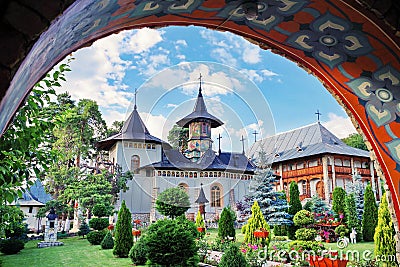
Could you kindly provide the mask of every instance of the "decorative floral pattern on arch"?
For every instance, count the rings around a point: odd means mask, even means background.
[[[360,99],[360,103],[364,105],[366,111],[369,116],[375,123],[378,127],[386,125],[400,117],[400,73],[390,65],[386,65],[372,73],[364,72],[362,77],[354,79],[347,83],[347,84]]]
[[[178,0],[174,1],[168,0],[155,0],[151,1],[145,0],[136,0],[135,2],[136,8],[132,10],[129,16],[131,18],[138,18],[158,14],[171,14],[186,13],[190,13],[197,9],[198,7],[202,5],[203,1],[202,0],[198,1],[192,0]]]
[[[299,25],[301,30],[289,36],[286,42],[295,47],[304,51],[316,59],[326,64],[332,69],[343,62],[350,61],[354,61],[357,57],[368,54],[373,50],[366,36],[360,31],[362,25],[358,24],[354,24],[346,20],[333,15],[328,12],[318,18],[310,24]]]
[[[254,27],[260,28],[264,30],[269,31],[274,27],[289,17],[300,11],[304,6],[310,2],[309,0],[263,0],[257,1],[258,9],[258,16],[253,20],[247,20],[245,16],[244,11],[242,7],[243,0],[226,0],[226,5],[222,11],[217,14],[218,17],[222,17],[230,20],[243,22],[249,26]]]

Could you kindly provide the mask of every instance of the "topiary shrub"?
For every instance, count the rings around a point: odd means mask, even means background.
[[[313,214],[309,211],[305,210],[301,210],[295,214],[293,218],[293,223],[294,221],[295,226],[304,227],[306,226],[314,223],[314,218]]]
[[[106,231],[92,231],[87,234],[87,240],[93,245],[100,245],[106,234]]]
[[[321,255],[321,253],[324,249],[325,251],[325,247],[321,242],[315,241],[308,241],[297,240],[290,242],[288,246],[289,251],[291,250],[295,250],[299,252],[300,253],[304,251],[314,251],[315,253],[315,255]]]
[[[340,225],[336,227],[335,232],[335,233],[341,237],[344,237],[348,232],[349,234],[349,229],[346,229],[348,228],[344,225]]]
[[[126,207],[125,200],[121,203],[121,207],[118,213],[118,217],[115,229],[114,237],[115,237],[114,243],[113,254],[116,256],[123,258],[127,258],[130,250],[133,246],[132,225],[131,226],[132,216],[130,210]]]
[[[201,236],[199,231],[198,231],[196,226],[195,223],[189,220],[184,216],[186,215],[180,215],[182,216],[178,216],[176,219],[184,228],[192,234],[194,238],[202,237]]]
[[[111,232],[108,231],[104,238],[103,239],[100,244],[102,249],[112,249],[114,245],[114,242]]]
[[[232,238],[234,241],[236,231],[235,233],[234,223],[236,219],[236,217],[234,213],[230,208],[231,207],[225,207],[222,212],[221,215],[220,219],[218,222],[218,237],[221,239],[227,239]]]
[[[365,190],[364,197],[364,211],[362,217],[362,230],[364,241],[373,241],[374,239],[375,230],[377,225],[378,219],[378,208],[376,204],[376,200],[370,184],[368,184]]]
[[[217,265],[220,267],[246,267],[250,266],[245,257],[236,244],[231,244],[228,248],[223,255],[219,264]]]
[[[113,207],[109,205],[107,206],[103,204],[97,204],[93,207],[92,212],[92,214],[97,217],[106,217],[112,214],[113,208]]]
[[[156,222],[149,226],[145,236],[143,236],[146,246],[148,260],[153,264],[156,264],[166,266],[197,266],[197,263],[193,262],[198,249],[195,242],[195,239],[190,231],[186,230],[184,226],[178,220],[164,219]]]
[[[102,230],[108,227],[109,225],[109,219],[107,218],[92,218],[89,222],[89,226],[94,229],[97,230]]]
[[[23,249],[25,244],[23,240],[11,238],[11,239],[0,240],[0,252],[1,252],[7,255],[16,254]]]
[[[171,218],[175,218],[179,216],[184,214],[190,207],[190,203],[188,194],[183,190],[179,187],[172,187],[174,188],[169,188],[162,192],[161,192],[156,201],[156,210],[162,214]]]
[[[295,236],[297,240],[307,241],[311,241],[314,240],[317,234],[317,232],[315,229],[301,228],[297,230],[296,229]]]
[[[137,242],[134,244],[129,253],[129,257],[131,260],[133,264],[138,265],[145,265],[145,264],[147,260],[147,253],[145,239],[143,238],[139,238]]]
[[[301,202],[299,196],[300,195],[298,186],[296,182],[292,181],[290,184],[289,191],[289,206],[288,213],[293,216],[299,211],[303,209],[302,208]],[[300,227],[294,226],[296,225],[292,225],[288,227],[288,233],[287,231],[288,236],[291,240],[295,238],[295,231]]]

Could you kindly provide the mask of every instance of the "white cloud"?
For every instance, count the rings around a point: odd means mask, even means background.
[[[186,56],[181,54],[176,55],[177,58],[181,60],[185,60],[186,58]]]
[[[170,64],[170,60],[166,54],[155,54],[157,55],[152,55],[141,61],[141,73],[147,76],[151,76],[155,74],[160,71],[163,67],[163,66],[168,65]]]
[[[178,45],[187,46],[187,42],[184,40],[177,40],[175,43]]]
[[[278,74],[272,71],[265,69],[260,71],[262,72],[261,73],[266,77],[278,76]]]
[[[216,48],[211,51],[211,54],[216,58],[217,58],[223,63],[230,66],[237,66],[237,61],[235,57],[224,48]]]
[[[261,60],[260,52],[260,48],[248,42],[244,50],[243,51],[242,58],[244,62],[251,64],[255,64],[260,62]]]
[[[339,116],[333,113],[329,113],[328,116],[329,120],[327,122],[323,122],[322,125],[324,126],[335,135],[339,138],[343,138],[347,137],[351,134],[356,132],[356,130],[350,119],[351,118],[343,117]]]
[[[166,107],[169,108],[175,108],[179,106],[176,104],[168,103]]]
[[[272,71],[268,70],[259,70],[261,71],[250,69],[243,69],[239,71],[244,74],[255,83],[259,83],[263,82],[266,78],[271,80],[273,78],[271,77],[279,76],[278,74]]]
[[[168,135],[169,128],[170,129],[167,124],[167,120],[164,116],[160,115],[155,115],[157,116],[148,113],[140,112],[139,114],[150,133],[152,135],[162,139],[164,134],[165,137],[165,131]]]
[[[121,47],[122,48],[122,52],[127,53],[133,53],[137,54],[142,53],[148,51],[157,44],[162,41],[163,41],[163,37],[164,31],[160,30],[153,29],[148,28],[144,28],[133,31],[133,34],[126,34],[124,42]]]

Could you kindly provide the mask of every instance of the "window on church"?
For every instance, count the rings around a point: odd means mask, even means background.
[[[32,213],[33,211],[33,207],[31,206],[30,205],[28,213]]]
[[[207,134],[207,129],[208,131],[207,127],[208,129],[207,124],[208,123],[203,123],[202,126],[202,134]]]
[[[303,169],[304,168],[304,164],[302,161],[301,163],[297,163],[297,169]]]
[[[359,161],[354,161],[354,167],[359,168],[361,168],[361,162]]]
[[[222,194],[220,186],[216,185],[213,185],[211,189],[211,207],[220,207],[222,206],[221,199]]]
[[[138,148],[138,144],[136,143],[134,143],[134,148],[137,149]]]
[[[190,193],[188,192],[189,190],[189,186],[185,183],[181,183],[177,186],[186,192],[186,193]]]
[[[153,173],[152,169],[146,169],[146,177],[150,177],[154,175],[151,174]]]
[[[348,167],[352,166],[351,165],[350,161],[348,160],[344,160],[343,162],[343,166]]]
[[[156,149],[156,148],[155,144],[152,144],[152,149]]]
[[[303,180],[302,183],[302,193],[303,195],[307,195],[307,185],[306,181]]]
[[[342,166],[342,162],[341,159],[335,159],[335,166]]]
[[[131,171],[137,174],[139,173],[140,161],[140,157],[138,155],[134,155],[133,157],[132,155],[131,162]]]

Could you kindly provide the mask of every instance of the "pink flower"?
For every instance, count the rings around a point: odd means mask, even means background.
[[[245,249],[240,250],[244,253],[248,252],[245,250],[247,249]]]

